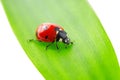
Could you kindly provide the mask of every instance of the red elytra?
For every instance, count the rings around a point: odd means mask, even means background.
[[[62,30],[64,30],[62,27],[56,24],[50,23],[44,23],[42,24],[37,28],[36,33],[37,40],[44,42],[53,42],[57,39],[56,38],[58,32],[54,29],[58,28]]]

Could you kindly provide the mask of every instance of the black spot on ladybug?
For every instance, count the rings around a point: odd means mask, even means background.
[[[48,39],[48,36],[45,36],[45,39]]]

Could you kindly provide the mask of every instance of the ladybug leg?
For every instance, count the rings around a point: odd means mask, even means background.
[[[34,41],[34,39],[29,39],[28,42]]]
[[[59,49],[58,44],[57,44],[60,39],[60,36],[58,34],[55,41],[56,43],[56,48]]]
[[[69,45],[65,44],[65,48],[69,47],[67,46]]]
[[[30,39],[28,40],[29,42],[34,41],[36,41],[43,42],[35,39]]]
[[[53,42],[51,43],[46,46],[46,50],[47,50],[49,46],[50,46],[55,42]]]
[[[56,48],[59,49],[58,44],[57,45],[58,41],[56,41]]]

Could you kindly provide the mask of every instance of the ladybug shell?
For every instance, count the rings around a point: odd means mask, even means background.
[[[37,40],[45,42],[54,42],[56,38],[57,32],[55,29],[57,28],[55,27],[61,28],[59,29],[63,30],[63,28],[55,24],[51,23],[45,23],[41,24],[37,29],[36,32],[36,36]]]

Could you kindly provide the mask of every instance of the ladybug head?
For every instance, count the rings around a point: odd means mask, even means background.
[[[57,36],[56,39],[58,42],[61,38],[62,40],[62,42],[66,44],[70,44],[71,42],[69,38],[67,37],[67,33],[63,30],[58,30]]]
[[[62,42],[66,44],[70,44],[71,43],[70,39],[66,36],[66,38],[61,40],[63,41]]]

